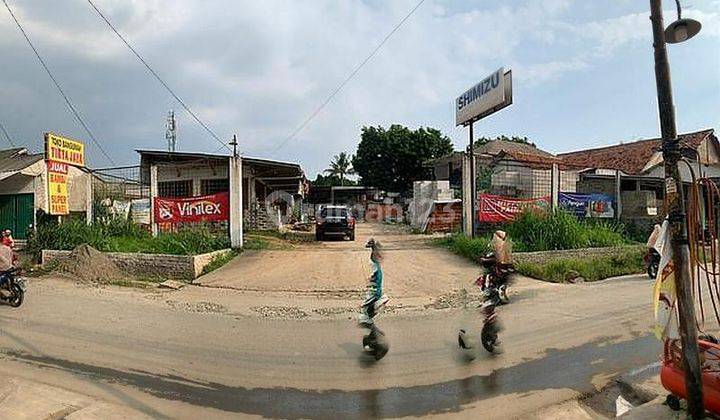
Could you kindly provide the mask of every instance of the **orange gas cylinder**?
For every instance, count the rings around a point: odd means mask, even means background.
[[[716,415],[720,414],[720,345],[699,339],[699,345],[702,376],[704,406],[706,410]],[[663,387],[679,399],[685,399],[687,395],[685,387],[681,356],[680,340],[665,340],[663,359],[663,365],[660,372],[660,376]]]

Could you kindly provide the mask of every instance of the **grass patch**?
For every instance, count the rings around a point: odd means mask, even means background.
[[[203,268],[201,276],[207,274],[223,266],[229,262],[236,257],[239,253],[234,250],[230,251],[223,254],[217,255]]]
[[[458,233],[431,241],[437,245],[446,247],[453,253],[477,262],[479,258],[485,255],[490,248],[490,236],[484,236],[471,239],[461,233]]]
[[[505,226],[515,252],[526,252],[601,247],[621,246],[634,243],[623,235],[623,225],[599,221],[582,221],[563,211],[557,211],[553,213],[528,211],[519,216],[517,220]],[[610,277],[644,272],[643,250],[631,250],[625,254],[613,256],[589,258],[568,258],[552,259],[542,263],[520,263],[515,265],[520,273],[529,277],[554,282],[564,282],[570,277],[582,277],[587,281],[594,281]],[[486,235],[472,239],[467,238],[462,232],[431,241],[437,245],[445,247],[456,254],[476,262],[490,250],[491,235]]]
[[[623,225],[602,221],[581,221],[574,216],[563,211],[558,211],[551,213],[535,211],[525,211],[515,221],[504,226],[512,242],[512,248],[514,252],[526,252],[618,246],[635,243],[623,236]],[[457,254],[475,261],[489,251],[490,234],[470,239],[460,232],[434,241],[438,245],[444,246]]]
[[[553,260],[543,263],[520,263],[516,264],[517,271],[526,276],[552,282],[561,283],[578,275],[588,281],[595,281],[611,277],[644,272],[643,253],[640,249],[625,254],[612,256],[583,259],[573,258]]]
[[[37,259],[43,249],[71,250],[82,244],[87,244],[100,251],[162,254],[195,255],[214,251],[231,247],[226,234],[213,232],[208,225],[197,225],[185,227],[176,232],[160,233],[157,237],[128,220],[112,219],[96,222],[88,226],[83,220],[71,219],[60,224],[53,222],[40,223],[28,240],[27,250]]]
[[[506,226],[505,229],[513,241],[515,251],[539,251],[601,247],[618,246],[628,244],[632,242],[623,236],[623,225],[616,223],[593,220],[580,220],[573,215],[561,210],[552,212],[529,210],[520,214],[516,220]]]

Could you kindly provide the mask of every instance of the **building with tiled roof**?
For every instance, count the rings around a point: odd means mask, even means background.
[[[652,223],[663,216],[662,205],[664,197],[664,170],[662,152],[662,139],[655,138],[566,153],[557,154],[566,168],[574,168],[578,172],[577,192],[586,193],[602,193],[618,197],[619,214],[622,218],[640,222]],[[679,134],[679,138],[682,155],[691,165],[680,164],[681,179],[687,184],[692,181],[691,167],[694,175],[720,179],[720,145],[713,129],[705,129],[694,132]]]
[[[572,152],[562,153],[557,155],[566,165],[570,165],[582,170],[597,169],[603,169],[620,170],[623,174],[640,176],[650,174],[654,168],[662,164],[662,139],[656,138]],[[678,135],[684,156],[693,161],[699,160],[701,164],[710,165],[717,164],[720,157],[720,147],[713,129],[706,129],[700,131]]]

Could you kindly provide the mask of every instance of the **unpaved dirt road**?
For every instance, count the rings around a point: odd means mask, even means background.
[[[641,276],[593,284],[555,285],[524,280],[515,290],[512,303],[498,310],[504,325],[505,354],[492,357],[482,350],[468,354],[457,348],[457,329],[479,330],[481,317],[473,306],[435,310],[442,305],[395,311],[380,316],[378,323],[391,342],[390,354],[377,363],[363,356],[360,342],[363,332],[347,314],[302,317],[262,314],[247,307],[283,305],[298,308],[330,300],[313,295],[297,305],[282,292],[244,291],[214,287],[189,286],[179,291],[145,291],[112,287],[80,287],[67,280],[47,278],[30,281],[26,303],[20,309],[0,306],[0,373],[54,386],[114,404],[120,404],[157,418],[239,418],[254,417],[303,418],[356,418],[422,416],[444,416],[462,418],[509,418],[532,415],[537,409],[599,389],[616,374],[657,360],[661,345],[648,334],[652,319],[651,282]],[[441,302],[440,295],[456,288],[435,281],[467,286],[478,269],[443,251],[406,243],[400,238],[397,249],[388,251],[387,274],[388,293],[402,295],[403,286],[422,295],[416,299]],[[314,269],[322,286],[362,290],[355,279],[332,283],[317,266],[325,251],[303,265]],[[363,264],[367,254],[353,250],[334,252],[346,258],[347,269],[339,267],[336,273],[353,272],[356,259]],[[405,265],[401,257],[414,258],[413,277],[401,281],[415,287],[393,284]],[[341,242],[322,245],[329,249],[353,248],[353,243]],[[450,273],[439,277],[439,261],[451,262]],[[259,278],[275,279],[259,272],[248,277],[259,286]],[[342,298],[342,305],[357,301]],[[247,264],[241,258],[232,264]]]
[[[369,250],[363,246],[371,237],[380,242],[384,250],[384,293],[391,298],[387,311],[392,313],[421,312],[431,309],[456,308],[469,302],[462,300],[466,291],[471,301],[477,302],[480,297],[472,283],[482,271],[477,265],[430,244],[431,237],[409,234],[403,227],[372,223],[361,223],[357,226],[356,241],[334,240],[319,243],[299,244],[290,249],[247,252],[216,271],[200,278],[195,283],[205,288],[223,291],[214,293],[224,306],[234,306],[240,312],[249,308],[256,313],[270,317],[311,318],[330,316],[351,316],[356,313],[363,298],[370,273]],[[527,289],[541,289],[549,285],[524,279],[513,288],[513,293],[519,293]],[[178,295],[192,299],[198,289],[187,289]],[[238,306],[237,294],[231,292],[242,292],[240,299],[250,299],[249,303]],[[210,289],[201,293],[213,293]]]
[[[383,267],[386,280],[385,291],[389,296],[406,298],[435,297],[454,290],[476,278],[479,272],[478,267],[470,262],[447,252],[439,252],[438,248],[429,244],[427,236],[409,234],[400,227],[375,223],[358,223],[355,241],[341,240],[331,240],[318,243],[300,244],[289,250],[270,250],[242,255],[220,269],[201,278],[198,284],[244,290],[252,290],[327,293],[331,292],[353,296],[364,291],[369,273],[369,250],[363,246],[372,237],[381,243],[385,252]]]

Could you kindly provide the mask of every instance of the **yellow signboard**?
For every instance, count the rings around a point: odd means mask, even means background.
[[[53,172],[48,172],[49,213],[52,215],[65,215],[69,214],[68,198],[67,173]]]
[[[81,167],[85,167],[84,144],[78,141],[67,138],[50,133],[46,133],[45,137],[46,143],[46,159],[75,166]]]

